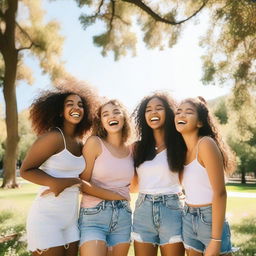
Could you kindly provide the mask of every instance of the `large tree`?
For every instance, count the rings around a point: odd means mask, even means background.
[[[18,120],[16,94],[16,86],[18,81],[25,80],[29,83],[33,83],[32,73],[29,67],[24,64],[24,55],[29,56],[36,57],[38,60],[43,72],[49,74],[51,79],[55,79],[64,73],[63,67],[60,58],[61,50],[64,38],[59,33],[59,25],[56,21],[44,22],[44,12],[41,6],[41,0],[0,0],[0,84],[3,88],[3,92],[5,101],[5,112],[7,136],[5,143],[4,168],[4,177],[2,187],[16,187],[16,167],[17,147],[19,139],[18,128]]]
[[[203,83],[207,84],[212,83],[232,85],[233,96],[230,101],[229,107],[234,114],[232,118],[232,124],[234,129],[241,132],[232,143],[232,144],[241,157],[240,168],[249,166],[239,152],[253,141],[252,131],[255,126],[256,119],[251,116],[252,108],[247,108],[253,98],[247,97],[251,93],[255,93],[256,75],[256,0],[243,0],[239,1],[229,0],[190,0],[186,1],[174,0],[161,0],[157,1],[141,0],[75,0],[81,6],[87,5],[89,8],[87,13],[80,16],[80,20],[84,28],[98,21],[105,23],[105,29],[101,34],[94,36],[93,40],[96,45],[102,48],[102,54],[106,55],[109,50],[113,52],[116,59],[127,54],[127,50],[131,50],[135,55],[138,34],[143,36],[143,41],[148,48],[155,48],[172,47],[178,40],[182,28],[193,18],[197,16],[200,22],[200,13],[204,11],[209,18],[208,25],[208,30],[203,39],[201,40],[200,45],[205,48],[205,55],[202,57],[204,73],[202,79]],[[245,143],[245,145],[239,149],[239,143]]]

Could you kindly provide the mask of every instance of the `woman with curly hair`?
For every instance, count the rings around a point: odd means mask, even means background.
[[[133,231],[132,236],[134,240],[135,252],[135,256],[156,256],[158,248],[160,245],[161,255],[167,256],[184,256],[184,249],[182,241],[182,204],[180,198],[182,196],[181,189],[179,182],[179,173],[183,168],[182,153],[181,148],[185,146],[179,133],[176,131],[174,121],[174,112],[175,102],[166,94],[156,93],[143,99],[134,112],[139,139],[135,144],[134,149],[134,162],[138,181],[139,195],[136,203],[133,221]]]
[[[129,250],[131,229],[131,210],[129,204],[129,186],[134,173],[133,160],[131,154],[130,149],[126,144],[130,134],[130,127],[127,113],[121,103],[116,100],[110,100],[100,106],[93,124],[93,136],[88,138],[83,149],[83,154],[87,163],[86,168],[80,177],[84,180],[89,181],[94,185],[113,191],[113,197],[109,200],[104,200],[102,196],[94,197],[87,194],[83,194],[81,205],[79,221],[80,235],[80,256],[104,256],[108,255],[119,256],[126,256]]]
[[[183,224],[183,234],[184,244],[188,255],[198,256],[203,255],[208,256],[227,255],[231,255],[231,251],[230,232],[228,224],[225,220],[226,198],[226,193],[224,177],[224,170],[230,172],[234,167],[233,157],[228,148],[222,140],[213,118],[209,112],[205,100],[201,97],[195,99],[191,98],[183,100],[176,111],[175,119],[176,129],[183,137],[186,147],[184,150],[185,156],[183,160],[184,170],[182,174],[182,184],[184,188],[186,196],[186,204],[184,209]]]
[[[78,212],[78,200],[79,190],[78,185],[82,184],[79,175],[85,169],[85,163],[82,153],[82,137],[91,128],[92,120],[92,115],[91,111],[94,98],[89,90],[84,87],[78,91],[77,86],[73,84],[75,88],[71,89],[72,83],[68,83],[69,90],[60,89],[53,91],[45,91],[32,105],[30,111],[30,117],[34,130],[39,137],[30,148],[22,164],[20,171],[23,178],[42,186],[30,210],[27,221],[27,229],[28,249],[32,251],[32,255],[62,256],[65,255],[73,256],[77,255],[78,248],[79,232],[77,225]]]

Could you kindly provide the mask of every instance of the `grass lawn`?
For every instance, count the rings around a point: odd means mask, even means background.
[[[237,192],[255,193],[256,193],[256,184],[240,184],[228,183],[226,186],[226,187],[228,191]]]
[[[19,234],[16,238],[6,242],[0,243],[0,256],[26,256],[30,255],[26,251],[25,226],[25,221],[28,210],[37,191],[37,186],[33,184],[26,184],[22,184],[20,189],[10,190],[6,190],[0,189],[0,237],[5,237],[14,234]],[[255,215],[256,209],[256,198],[245,198],[231,197],[228,198],[227,213],[227,218],[231,224],[232,240],[236,247],[240,247],[240,251],[234,255],[241,256],[256,256],[256,219]],[[255,185],[245,185],[235,184],[229,185],[227,187],[228,191],[245,192],[249,193],[252,192],[256,192],[256,188]],[[132,194],[132,207],[134,207],[135,200],[137,196],[136,194]],[[129,256],[133,256],[134,254],[132,247],[129,252]]]

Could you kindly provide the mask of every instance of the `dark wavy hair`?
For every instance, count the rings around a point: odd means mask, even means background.
[[[30,108],[30,118],[32,122],[32,127],[36,134],[40,135],[56,127],[63,128],[63,117],[64,103],[66,98],[70,95],[77,95],[81,98],[83,105],[84,115],[80,123],[76,126],[75,135],[81,138],[91,128],[92,124],[94,108],[96,103],[95,96],[92,90],[87,86],[85,88],[84,84],[79,84],[84,86],[79,88],[77,83],[71,82],[68,84],[68,88],[59,88],[52,90],[43,91],[39,97],[35,99]]]
[[[198,133],[198,137],[208,136],[212,138],[216,143],[220,150],[223,160],[224,169],[226,173],[232,173],[235,168],[236,164],[235,163],[235,157],[233,153],[231,151],[229,147],[223,140],[220,134],[217,121],[208,109],[207,104],[204,98],[200,96],[196,98],[189,98],[185,99],[180,103],[188,103],[195,107],[196,111],[197,111],[198,119],[201,123],[203,125],[199,128]],[[185,165],[185,160],[184,163]]]
[[[135,110],[133,114],[135,121],[136,129],[138,134],[139,140],[135,143],[133,155],[134,155],[134,163],[135,167],[139,167],[142,163],[146,161],[151,160],[157,155],[155,149],[156,143],[153,134],[153,130],[149,127],[146,121],[145,114],[146,108],[149,101],[154,98],[158,98],[163,104],[165,111],[166,118],[164,125],[165,137],[164,139],[167,150],[167,154],[168,162],[170,170],[175,172],[179,172],[183,170],[183,165],[185,158],[184,148],[186,148],[184,141],[180,133],[177,132],[174,121],[175,101],[166,93],[155,93],[153,94],[142,99],[142,100]]]
[[[107,133],[102,124],[101,120],[101,116],[102,108],[107,105],[110,104],[119,107],[122,112],[124,116],[124,125],[122,131],[122,138],[124,143],[127,141],[131,134],[131,129],[130,125],[129,116],[126,109],[123,104],[119,101],[115,99],[111,99],[113,100],[109,100],[101,104],[96,112],[95,118],[94,118],[93,122],[92,135],[98,136],[99,137],[103,139],[106,138],[107,134]]]

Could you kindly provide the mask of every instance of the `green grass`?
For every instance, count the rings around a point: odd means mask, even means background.
[[[20,189],[8,190],[0,189],[0,237],[1,237],[13,234],[19,234],[16,238],[10,241],[4,243],[0,243],[0,256],[26,256],[31,255],[26,251],[25,230],[25,221],[29,208],[38,189],[37,185],[25,183],[27,184],[22,184]],[[255,215],[256,209],[256,198],[243,198],[231,197],[228,198],[227,213],[227,218],[231,224],[232,240],[236,247],[240,247],[240,251],[234,255],[238,256],[252,256],[256,255],[256,219]],[[250,193],[255,192],[255,185],[245,185],[235,184],[229,185],[228,183],[227,190],[229,191],[244,192]],[[132,206],[133,208],[137,196],[136,194],[132,194]],[[132,246],[129,252],[129,256],[135,255]]]
[[[256,184],[227,184],[226,187],[228,191],[238,192],[255,193],[256,193]]]

